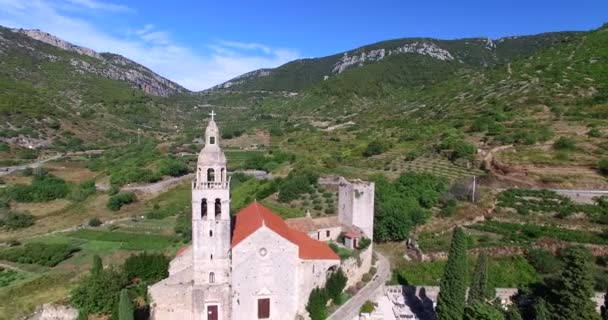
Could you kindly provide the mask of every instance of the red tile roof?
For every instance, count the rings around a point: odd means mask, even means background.
[[[256,201],[239,212],[236,217],[236,221],[232,241],[232,248],[233,248],[264,225],[282,237],[298,246],[299,248],[299,258],[307,260],[339,260],[339,257],[329,246],[322,242],[311,238],[305,233],[289,228],[285,222],[278,216],[270,210]]]
[[[354,238],[358,238],[361,237],[357,234],[353,232],[348,232],[344,234],[344,236],[352,239]]]

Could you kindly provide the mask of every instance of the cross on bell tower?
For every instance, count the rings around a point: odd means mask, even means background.
[[[209,115],[211,116],[211,121],[214,121],[214,117],[216,114],[215,115],[214,111],[213,109]]]

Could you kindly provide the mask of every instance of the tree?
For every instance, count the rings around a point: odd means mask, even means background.
[[[120,296],[118,312],[119,312],[118,319],[121,320],[134,320],[134,312],[132,303],[130,297],[129,299],[128,290],[126,289],[122,289],[120,293]]]
[[[549,305],[553,319],[560,320],[578,319],[585,320],[595,320],[600,318],[595,309],[595,305],[591,299],[594,293],[594,278],[593,259],[590,253],[586,248],[579,247],[565,249],[563,253],[564,267],[552,289],[552,294],[555,298],[554,302]]]
[[[311,320],[322,320],[326,319],[327,315],[327,295],[325,289],[316,287],[312,290],[309,296],[309,300],[306,306],[306,310],[308,311]]]
[[[117,270],[111,268],[103,270],[96,276],[90,275],[82,280],[78,286],[71,292],[71,304],[77,308],[84,314],[110,314],[118,303],[120,290],[124,288],[127,284],[126,279],[122,273]]]
[[[151,284],[167,277],[168,275],[168,270],[170,259],[161,253],[148,253],[144,252],[137,255],[131,255],[125,262],[123,266],[124,272],[130,282],[136,279],[140,281]]]
[[[438,318],[444,320],[462,320],[464,311],[467,285],[467,251],[466,236],[461,228],[457,227],[454,230],[448,256],[448,260],[440,284],[440,290],[438,298],[437,310]]]
[[[99,255],[94,255],[93,260],[93,264],[91,270],[91,275],[96,276],[98,276],[103,269],[102,260]]]
[[[341,304],[341,296],[342,292],[346,286],[347,281],[348,279],[340,267],[336,272],[332,273],[328,279],[325,286],[327,297],[332,300],[334,304],[338,305]]]
[[[487,303],[480,302],[476,302],[466,307],[463,318],[461,319],[468,320],[505,320],[504,314],[498,309],[492,305]],[[439,317],[440,320],[445,318]]]
[[[488,287],[488,273],[487,256],[485,253],[481,253],[478,257],[473,276],[473,280],[469,292],[468,299],[468,303],[471,304],[477,302],[484,302],[490,300],[494,298],[492,290]]]
[[[548,310],[547,304],[545,300],[541,298],[538,298],[534,305],[534,312],[535,320],[549,320],[550,316],[550,314]]]
[[[602,306],[601,307],[601,319],[604,320],[608,320],[608,291],[604,296],[604,302]]]
[[[523,319],[516,306],[512,305],[513,306],[509,307],[505,314],[505,320],[523,320]]]

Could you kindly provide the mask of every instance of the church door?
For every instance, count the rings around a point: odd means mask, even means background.
[[[217,320],[219,319],[218,310],[218,306],[216,305],[208,305],[207,308],[207,320]]]

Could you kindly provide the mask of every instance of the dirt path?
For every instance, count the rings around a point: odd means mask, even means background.
[[[171,179],[163,180],[158,182],[145,185],[137,186],[133,186],[125,187],[121,188],[121,191],[132,192],[137,192],[149,194],[156,194],[164,192],[168,190],[178,184],[185,181],[192,180],[196,176],[192,173],[183,176],[170,178]]]

